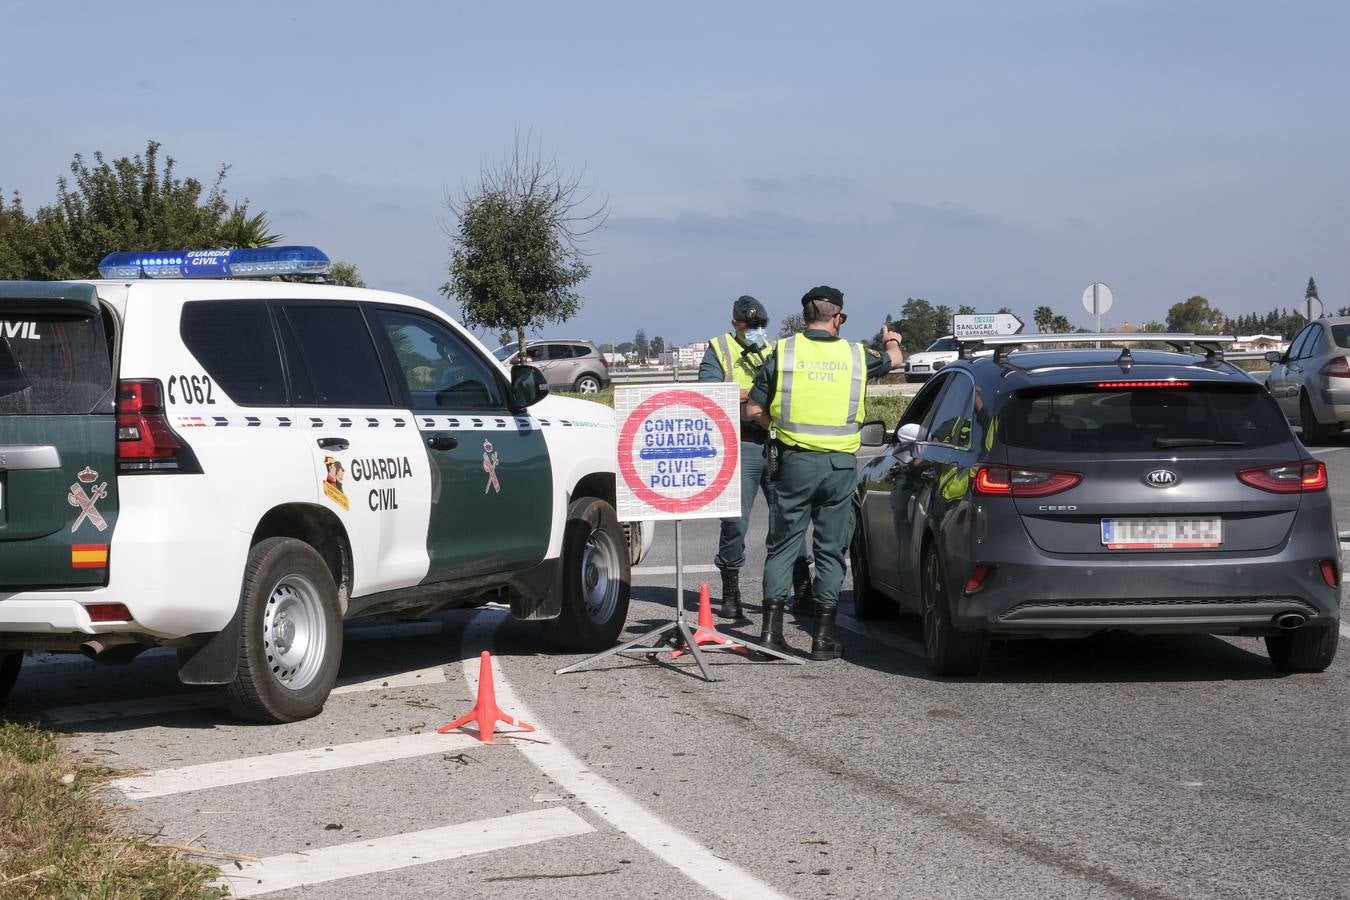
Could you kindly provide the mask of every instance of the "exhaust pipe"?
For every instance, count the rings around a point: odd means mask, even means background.
[[[1281,629],[1286,630],[1293,630],[1298,628],[1305,624],[1307,620],[1306,614],[1295,612],[1287,612],[1276,615],[1274,619],[1274,624]]]
[[[89,658],[97,662],[110,665],[120,665],[128,663],[147,648],[133,638],[123,635],[104,635],[80,644],[79,650]]]

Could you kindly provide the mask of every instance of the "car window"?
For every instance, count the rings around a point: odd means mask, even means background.
[[[572,345],[570,354],[572,358],[581,358],[589,356],[593,352],[591,348],[583,345]]]
[[[379,307],[376,316],[389,338],[408,389],[413,411],[501,410],[505,408],[502,392],[493,369],[464,338],[442,323],[422,314]]]
[[[939,374],[925,385],[906,408],[897,425],[896,431],[905,424],[920,423],[923,427],[919,440],[926,440],[929,426],[938,401],[951,379],[949,374]]]
[[[286,404],[286,386],[282,374],[281,357],[267,304],[254,301],[193,301],[184,304],[180,324],[180,334],[185,345],[223,392],[240,406],[276,406]]]
[[[526,358],[531,362],[538,362],[547,359],[547,349],[545,346],[535,345],[526,348]]]
[[[563,360],[571,358],[572,354],[570,345],[549,345],[547,358],[550,360]]]
[[[950,383],[935,407],[931,420],[932,424],[927,428],[929,441],[967,449],[970,444],[970,429],[974,387],[971,379],[963,375],[954,375],[949,378]]]
[[[1337,346],[1343,348],[1350,348],[1350,324],[1336,324],[1330,326],[1330,330],[1332,339]]]
[[[1306,343],[1310,332],[1310,328],[1306,327],[1296,337],[1288,352],[1288,357],[1290,360],[1301,358]]]
[[[959,349],[959,342],[954,338],[940,338],[928,347],[926,351],[955,351]]]
[[[0,318],[0,415],[81,415],[111,410],[113,383],[110,355],[102,318],[98,316],[76,319],[48,314],[22,314],[22,318]]]
[[[1323,334],[1321,325],[1317,323],[1312,323],[1307,328],[1307,337],[1301,349],[1300,354],[1301,358],[1310,358],[1319,354],[1321,349],[1322,339]]]
[[[284,311],[290,334],[286,341],[288,368],[292,374],[292,402],[297,405],[313,405],[325,407],[387,407],[392,405],[391,396],[376,349],[362,313],[356,305],[286,305]]]
[[[1187,388],[1161,389],[1152,387],[1105,389],[1092,385],[1068,385],[1017,392],[998,415],[1003,441],[1011,447],[1084,454],[1138,452],[1151,454],[1180,446],[1211,447],[1217,443],[1248,447],[1270,446],[1290,440],[1288,423],[1270,396],[1260,384],[1192,383]]]
[[[493,351],[493,356],[504,363],[507,360],[518,351],[518,345],[514,344],[501,346]]]

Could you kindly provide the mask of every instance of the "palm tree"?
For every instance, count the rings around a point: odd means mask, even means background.
[[[1047,306],[1043,305],[1035,308],[1033,315],[1033,319],[1038,331],[1044,333],[1051,331],[1055,315],[1052,309]]]
[[[222,225],[221,240],[223,246],[237,248],[260,248],[274,245],[282,241],[282,235],[271,232],[266,212],[260,212],[252,216],[247,215],[247,206],[236,204],[229,216]]]

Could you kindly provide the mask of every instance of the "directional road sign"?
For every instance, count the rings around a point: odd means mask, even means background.
[[[1025,324],[1014,315],[1009,313],[991,314],[957,315],[953,317],[953,335],[958,339],[973,339],[994,336],[1013,335],[1021,332]]]

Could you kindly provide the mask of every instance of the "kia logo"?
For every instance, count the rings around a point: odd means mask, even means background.
[[[1152,487],[1164,488],[1174,486],[1180,481],[1179,476],[1174,471],[1167,469],[1158,469],[1148,472],[1144,477],[1144,482],[1148,485]]]

